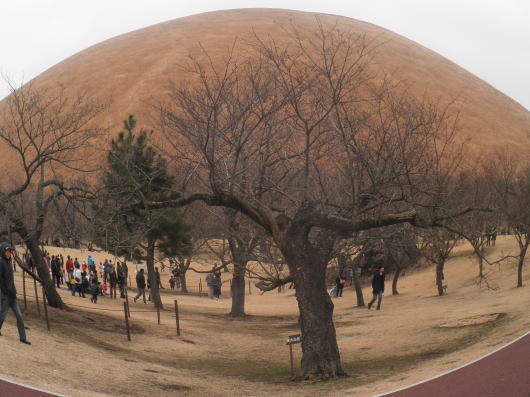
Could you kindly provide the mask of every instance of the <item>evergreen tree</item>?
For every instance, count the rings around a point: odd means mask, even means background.
[[[168,174],[166,163],[148,142],[152,132],[142,129],[135,135],[136,121],[132,115],[124,123],[124,131],[120,132],[117,138],[111,141],[110,150],[107,157],[107,167],[104,172],[102,180],[103,188],[102,201],[97,207],[96,243],[118,256],[124,256],[129,260],[146,261],[148,277],[151,290],[151,298],[157,307],[162,307],[155,270],[154,259],[157,246],[166,256],[173,256],[185,249],[189,241],[189,226],[183,222],[176,210],[166,209],[151,209],[149,203],[172,200],[178,198],[178,194],[172,191],[174,184],[174,178]]]

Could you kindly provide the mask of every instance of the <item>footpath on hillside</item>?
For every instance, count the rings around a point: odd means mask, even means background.
[[[61,395],[48,392],[25,385],[14,382],[6,379],[0,378],[0,396],[19,397],[61,397]]]
[[[530,331],[523,336],[482,358],[449,372],[411,386],[391,392],[374,396],[397,397],[494,397],[506,396],[515,397],[530,397]]]

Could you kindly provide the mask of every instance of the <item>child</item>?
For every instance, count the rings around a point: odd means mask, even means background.
[[[175,286],[175,278],[172,276],[169,280],[169,282],[171,290],[174,290]]]
[[[96,278],[92,283],[92,287],[91,294],[92,292],[91,302],[95,304],[97,303],[97,300],[100,288],[99,282]]]
[[[108,284],[107,283],[103,283],[102,294],[102,296],[105,296],[107,292],[108,288]]]

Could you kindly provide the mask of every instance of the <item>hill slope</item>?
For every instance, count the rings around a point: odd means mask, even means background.
[[[163,99],[169,80],[178,81],[179,77],[178,65],[183,63],[191,51],[197,50],[199,43],[213,56],[224,54],[236,37],[243,37],[254,31],[258,34],[272,34],[277,41],[286,37],[279,27],[292,23],[299,27],[311,28],[315,26],[316,15],[324,25],[337,23],[342,28],[365,34],[368,39],[383,44],[378,51],[376,68],[382,72],[388,72],[412,85],[413,90],[420,95],[425,94],[446,101],[456,99],[461,109],[461,128],[477,150],[494,147],[503,148],[509,147],[526,157],[530,146],[530,112],[510,98],[462,68],[436,53],[410,40],[375,25],[344,17],[276,9],[237,9],[200,14],[177,19],[128,33],[105,41],[80,52],[52,67],[34,80],[35,84],[63,83],[73,92],[82,91],[111,102],[110,109],[98,121],[103,125],[116,129],[121,127],[121,121],[129,114],[135,114],[142,125],[148,124],[146,116],[154,99]]]

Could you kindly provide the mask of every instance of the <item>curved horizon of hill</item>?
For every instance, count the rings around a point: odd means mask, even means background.
[[[316,16],[323,25],[337,24],[340,29],[348,29],[380,44],[373,66],[377,72],[390,73],[393,77],[406,83],[417,96],[425,94],[444,103],[455,102],[460,110],[460,125],[463,136],[470,139],[474,152],[510,149],[519,156],[528,157],[530,146],[530,112],[518,103],[479,78],[440,55],[402,36],[372,24],[341,16],[277,9],[236,9],[204,13],[176,19],[117,36],[90,47],[60,62],[32,80],[36,86],[62,84],[70,94],[84,93],[110,103],[106,112],[95,119],[99,125],[110,128],[112,137],[121,129],[122,121],[130,114],[134,114],[140,127],[152,128],[148,118],[153,100],[166,100],[169,81],[179,81],[179,65],[186,61],[190,52],[198,51],[200,44],[212,57],[223,56],[235,39],[254,32],[258,35],[268,34],[278,41],[285,39],[286,33],[277,27],[290,24],[307,29],[316,27]]]

